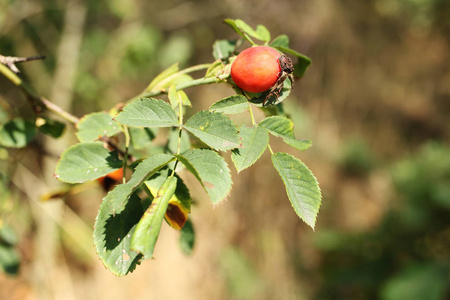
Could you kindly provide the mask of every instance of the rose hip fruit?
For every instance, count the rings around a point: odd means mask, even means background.
[[[280,74],[281,68],[278,60],[280,56],[279,52],[273,48],[260,46],[246,49],[238,55],[232,64],[231,69],[231,76],[236,85],[245,91],[255,93],[263,92],[270,89],[276,84]]]

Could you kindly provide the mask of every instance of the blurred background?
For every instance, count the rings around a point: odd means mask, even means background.
[[[281,180],[271,164],[268,152],[255,166],[238,174],[233,170],[234,187],[228,201],[214,208],[193,178],[184,176],[196,202],[190,215],[197,234],[192,256],[184,255],[178,244],[179,234],[164,223],[153,260],[146,261],[125,278],[115,278],[97,258],[92,241],[92,227],[104,192],[95,183],[61,201],[39,202],[41,194],[61,185],[52,177],[55,163],[61,152],[76,141],[73,129],[68,128],[63,139],[56,141],[41,137],[27,148],[8,152],[0,148],[0,234],[0,259],[4,272],[0,272],[0,299],[334,299],[433,300],[450,299],[450,0],[318,0],[314,1],[294,0],[151,1],[102,0],[96,1],[20,0],[0,0],[0,54],[7,56],[47,55],[46,60],[20,64],[21,74],[39,93],[78,116],[110,108],[133,97],[144,89],[154,76],[173,63],[180,62],[182,67],[213,61],[212,45],[216,39],[233,39],[238,37],[222,20],[226,18],[242,19],[251,25],[264,24],[273,35],[288,34],[292,48],[310,57],[313,63],[284,104],[294,122],[297,137],[312,140],[313,148],[301,153],[285,146],[276,139],[270,140],[274,150],[292,153],[306,163],[319,180],[323,197],[315,232],[301,221],[291,207]],[[25,98],[6,78],[0,75],[0,103],[3,110],[19,114],[32,114]],[[196,87],[187,91],[195,110],[204,109],[220,99],[234,93],[227,85]]]

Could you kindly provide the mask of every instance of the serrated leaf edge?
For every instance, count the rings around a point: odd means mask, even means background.
[[[277,154],[282,154],[287,155],[301,163],[308,170],[316,184],[319,192],[320,198],[319,205],[317,208],[317,212],[314,216],[314,218],[312,224],[303,218],[303,216],[299,215],[294,207],[291,200],[290,203],[297,215],[308,225],[313,229],[314,232],[315,228],[315,225],[317,220],[317,216],[321,206],[322,202],[322,195],[320,187],[317,179],[310,169],[300,160],[291,155],[281,152],[277,152],[279,153],[275,153],[272,155],[272,159],[275,159]],[[287,186],[286,182],[284,178],[288,179],[287,178],[287,176],[281,176],[281,173],[280,176],[282,180],[285,185],[287,194],[290,201],[290,198],[289,194],[287,190]],[[306,210],[302,207],[303,212]],[[301,201],[299,201],[301,207]],[[314,191],[308,190],[312,192]]]

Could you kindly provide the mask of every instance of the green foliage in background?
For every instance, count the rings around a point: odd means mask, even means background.
[[[360,234],[350,234],[333,230],[321,230],[315,237],[316,244],[323,253],[323,259],[320,277],[323,276],[323,282],[315,299],[329,298],[332,294],[332,299],[350,299],[359,294],[366,295],[368,299],[380,299],[387,300],[402,299],[445,300],[450,292],[448,281],[450,274],[450,245],[448,241],[448,218],[450,211],[450,148],[438,143],[428,143],[412,156],[394,164],[391,169],[392,182],[396,190],[395,199],[400,200],[400,204],[387,213],[378,227]]]

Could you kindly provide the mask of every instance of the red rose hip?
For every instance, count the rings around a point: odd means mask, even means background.
[[[279,52],[273,48],[260,46],[261,47],[255,47],[249,48],[241,52],[236,58],[232,64],[231,69],[231,77],[237,86],[246,91],[254,93],[259,93],[270,89],[276,84],[280,74],[281,68],[278,60],[280,56]]]

